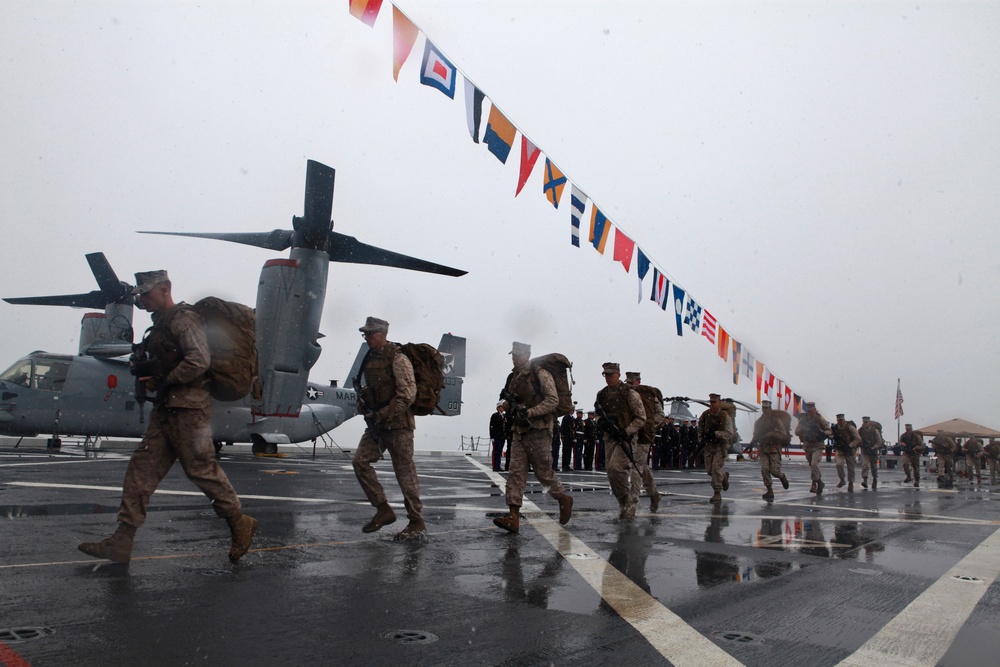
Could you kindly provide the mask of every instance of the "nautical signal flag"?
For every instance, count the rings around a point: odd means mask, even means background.
[[[735,339],[732,339],[732,351],[733,373],[733,383],[738,385],[742,358],[742,344]]]
[[[621,262],[626,272],[630,271],[631,262],[635,247],[634,242],[623,232],[617,228],[615,230],[615,244],[613,260]]]
[[[688,296],[684,319],[684,323],[688,325],[695,334],[699,333],[702,317],[702,310],[701,306]]]
[[[450,98],[454,99],[456,84],[456,69],[430,41],[426,40],[424,53],[420,76],[420,83],[438,89]]]
[[[701,329],[701,335],[705,337],[709,342],[714,344],[716,341],[716,319],[706,310],[704,310]]]
[[[654,301],[660,306],[662,310],[666,310],[666,306],[668,301],[670,284],[668,279],[654,267],[653,285],[650,300]]]
[[[516,128],[499,110],[494,104],[490,111],[487,127],[483,139],[487,146],[489,151],[495,155],[501,162],[505,164],[515,139],[516,133]]]
[[[718,327],[717,340],[718,356],[725,361],[729,359],[730,351],[730,336],[721,325]]]
[[[571,242],[573,246],[580,247],[580,238],[579,240],[581,220],[583,216],[587,199],[586,195],[579,190],[574,183],[571,187]]]
[[[754,377],[754,365],[755,359],[748,349],[743,349],[742,354],[743,358],[742,363],[743,369],[743,373],[748,378],[752,380]]]
[[[685,298],[685,291],[677,286],[675,282],[673,286],[674,304],[675,315],[677,335],[682,337],[683,333],[683,314]]]
[[[606,244],[610,234],[611,224],[595,204],[592,210],[589,240],[598,252],[603,255],[605,250]]]
[[[540,150],[529,140],[522,133],[520,170],[515,194],[515,198],[518,195],[527,181],[540,154]]]
[[[567,180],[564,175],[547,157],[545,161],[543,187],[543,192],[548,200],[557,209]]]
[[[398,76],[401,68],[409,56],[413,46],[419,34],[419,29],[401,12],[393,5],[393,77],[398,83]]]
[[[762,389],[764,369],[764,365],[760,362],[756,360],[755,364],[756,368],[756,400],[759,405],[761,403]]]
[[[638,251],[637,265],[638,283],[638,303],[641,303],[642,299],[642,284],[650,266],[650,261],[640,248]]]
[[[469,132],[474,142],[479,143],[482,109],[483,102],[485,98],[484,93],[477,88],[472,82],[465,78],[466,107]]]
[[[349,0],[350,4],[350,14],[363,22],[370,27],[373,27],[380,9],[383,0]]]

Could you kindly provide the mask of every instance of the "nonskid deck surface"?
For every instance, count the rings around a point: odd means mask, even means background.
[[[664,497],[655,516],[644,497],[636,521],[622,525],[604,472],[559,472],[575,500],[573,518],[565,527],[557,524],[558,506],[531,477],[518,536],[496,529],[490,519],[506,510],[502,476],[469,456],[418,456],[427,541],[396,543],[390,538],[407,523],[389,460],[376,465],[399,520],[375,534],[362,534],[361,527],[373,514],[343,453],[263,459],[241,452],[224,455],[222,465],[260,528],[252,549],[236,566],[227,562],[228,529],[176,465],[154,496],[129,567],[89,559],[75,546],[112,532],[128,452],[91,457],[66,446],[63,453],[0,448],[0,510],[5,519],[0,562],[3,595],[0,664],[19,659],[30,665],[189,664],[329,664],[514,665],[573,664],[783,665],[884,664],[992,665],[1000,647],[1000,512],[1000,486],[940,488],[927,475],[920,490],[902,483],[902,471],[882,470],[877,491],[836,489],[836,469],[824,463],[825,494],[818,498],[808,493],[808,467],[795,461],[784,465],[792,486],[766,504],[757,463],[730,461],[731,485],[720,506],[707,503],[712,492],[704,471],[656,471],[655,478]]]

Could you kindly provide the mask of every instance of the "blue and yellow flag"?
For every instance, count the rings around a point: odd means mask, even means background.
[[[489,149],[501,162],[505,164],[515,139],[516,133],[516,127],[493,105],[490,111],[488,123],[483,139]]]
[[[558,208],[563,189],[567,181],[566,177],[563,174],[547,157],[545,163],[543,186],[543,192],[550,203],[556,208]]]
[[[592,211],[589,240],[598,252],[604,254],[606,244],[610,234],[611,225],[602,212],[594,204]]]

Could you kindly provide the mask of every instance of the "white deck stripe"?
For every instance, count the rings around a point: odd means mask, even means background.
[[[642,635],[652,647],[673,664],[697,667],[738,666],[742,664],[639,587],[589,547],[553,520],[544,515],[534,503],[525,499],[522,506],[540,515],[531,517],[530,523],[574,568],[583,578],[619,615]],[[469,460],[498,483],[505,482],[501,476],[476,460]],[[577,557],[566,558],[569,553]]]
[[[870,667],[877,664],[881,667],[914,667],[937,664],[946,652],[988,588],[1000,574],[1000,530],[997,530],[941,577],[854,653],[839,664],[854,667]],[[981,581],[967,581],[954,578],[958,576],[975,577]]]

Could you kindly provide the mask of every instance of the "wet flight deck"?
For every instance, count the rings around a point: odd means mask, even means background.
[[[235,566],[227,561],[228,530],[176,465],[155,495],[129,567],[91,559],[76,550],[78,542],[99,539],[112,533],[128,452],[91,453],[66,445],[61,453],[0,447],[0,510],[4,519],[0,547],[0,665],[454,665],[836,665],[996,665],[1000,649],[1000,487],[938,489],[931,475],[919,490],[904,484],[901,470],[882,470],[878,491],[836,489],[835,467],[824,463],[825,493],[818,498],[808,493],[808,466],[797,461],[784,464],[792,486],[767,504],[757,463],[730,461],[731,487],[718,507],[707,502],[712,492],[704,471],[657,471],[655,476],[664,497],[657,515],[650,514],[646,497],[633,524],[620,524],[604,472],[559,473],[575,499],[573,519],[564,527],[557,523],[558,506],[531,477],[519,536],[495,529],[490,519],[505,511],[502,477],[483,458],[421,455],[417,460],[429,538],[419,543],[396,543],[391,538],[406,522],[388,459],[376,465],[398,517],[396,523],[368,536],[359,529],[372,516],[344,451],[263,459],[230,447],[221,462],[259,528],[252,550]]]

